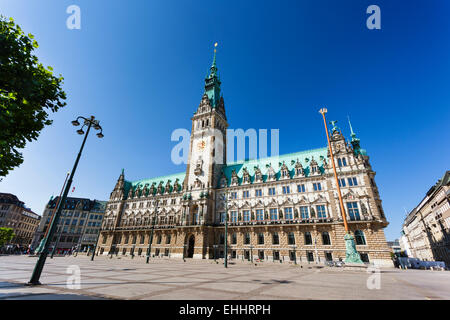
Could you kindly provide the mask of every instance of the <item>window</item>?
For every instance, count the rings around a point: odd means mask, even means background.
[[[314,262],[314,259],[313,252],[307,252],[307,261],[310,262]]]
[[[273,209],[268,210],[270,211],[270,219],[273,220],[278,220],[278,213],[277,209],[271,208]]]
[[[326,213],[325,206],[323,205],[318,205],[316,206],[317,212],[317,217],[320,218],[326,218]]]
[[[370,261],[369,262],[369,257],[367,253],[360,253],[361,260],[365,263],[369,263]]]
[[[168,235],[166,238],[166,244],[170,244],[171,242],[171,235]]]
[[[245,233],[244,238],[244,244],[250,244],[251,238],[250,233]]]
[[[328,232],[323,232],[322,235],[322,239],[323,245],[331,245],[331,242],[330,237]]]
[[[224,234],[220,234],[219,239],[219,244],[224,244],[225,242],[225,238]]]
[[[314,191],[320,191],[322,190],[321,183],[313,183],[313,187]]]
[[[255,189],[255,196],[257,197],[261,197],[262,195],[262,190],[261,189],[257,189],[256,191]]]
[[[264,260],[264,250],[259,250],[258,253],[258,257],[260,260]]]
[[[301,206],[300,209],[301,218],[303,219],[307,219],[309,218],[308,207],[306,206]]]
[[[237,244],[237,237],[236,233],[233,233],[232,236],[232,240],[231,238],[232,244]]]
[[[356,221],[360,220],[360,216],[358,207],[357,202],[349,202],[347,203],[348,213],[351,221]]]
[[[237,221],[237,215],[238,217],[237,211],[232,211],[231,214],[231,222],[232,222],[236,223]]]
[[[274,232],[272,236],[272,243],[278,245],[279,243],[279,236],[277,232]]]
[[[288,186],[283,186],[282,191],[283,189],[283,194],[290,194],[290,187]]]
[[[285,216],[284,216],[286,220],[291,220],[293,219],[292,208],[288,207],[290,208],[285,208]]]
[[[257,209],[256,212],[256,218],[259,222],[260,221],[264,220],[264,214],[262,209]]]
[[[136,244],[136,238],[137,238],[135,234],[133,237],[133,239],[132,244]]]
[[[290,245],[294,245],[295,243],[295,237],[293,232],[289,232],[288,235],[288,244]]]
[[[225,223],[225,220],[226,216],[225,212],[221,212],[220,215],[220,221],[221,223]]]
[[[339,186],[341,187],[345,187],[346,186],[346,182],[344,178],[338,180],[339,182]]]
[[[231,192],[231,199],[237,199],[237,192]]]
[[[295,251],[289,251],[290,262],[291,261],[296,261],[296,255]]]
[[[331,252],[325,252],[325,257],[326,261],[333,261],[332,254]]]
[[[141,235],[140,240],[140,244],[144,244],[144,237],[145,239],[144,235]]]
[[[157,240],[157,244],[161,244],[162,238],[162,236],[160,235],[158,235]]]
[[[276,194],[275,189],[273,186],[272,188],[270,188],[268,189],[269,193],[269,195],[275,195]]]
[[[351,177],[353,178],[349,178],[347,179],[348,181],[349,186],[356,186],[358,185],[356,177]]]
[[[243,213],[243,217],[244,221],[248,222],[249,220],[250,222],[250,211],[248,210],[244,210]]]
[[[276,260],[280,260],[279,251],[273,251],[273,258],[274,262]]]
[[[355,239],[356,245],[366,245],[366,242],[364,234],[361,230],[356,230],[354,234],[355,234]]]
[[[305,192],[305,185],[303,184],[299,185],[297,185],[298,192],[303,193],[301,192]]]
[[[258,233],[258,244],[264,244],[264,234],[262,233]]]
[[[243,191],[243,198],[249,198],[249,191]]]
[[[311,233],[309,232],[305,232],[304,236],[305,238],[305,245],[310,245],[312,244],[312,240]]]
[[[338,166],[340,167],[345,166],[347,165],[346,158],[338,158]]]

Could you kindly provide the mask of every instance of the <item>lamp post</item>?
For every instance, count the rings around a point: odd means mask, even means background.
[[[149,242],[149,246],[147,250],[146,264],[147,263],[149,263],[149,261],[151,253],[151,248],[153,237],[154,227],[157,214],[158,206],[158,200],[154,200],[156,201],[155,214],[152,218],[152,223],[150,235]]]
[[[253,247],[254,246],[250,245],[250,261],[253,262],[253,256],[252,251]]]
[[[97,244],[99,240],[101,228],[98,231],[97,237],[95,242],[93,248],[91,259],[92,262],[94,259],[95,254],[96,250]]]
[[[51,217],[51,221],[53,221],[54,220],[56,211],[62,195],[65,188],[65,186],[70,175],[70,172],[68,172],[65,179],[64,183],[57,201]],[[40,253],[42,251],[43,243],[44,245],[44,240],[46,237],[49,231],[50,227],[47,227],[44,236],[40,242],[37,249],[35,251],[36,254]]]
[[[227,248],[228,250],[227,243],[227,235],[228,229],[227,231],[228,221],[228,209],[227,196],[226,192],[224,196],[225,204],[225,242],[225,249],[224,247],[225,255],[224,266],[226,269],[228,265],[228,261]]]
[[[30,281],[27,283],[30,285],[37,285],[41,284],[39,281],[48,253],[48,249],[51,241],[56,230],[58,222],[60,216],[66,199],[72,183],[73,177],[75,173],[87,138],[89,133],[92,126],[97,130],[101,131],[96,135],[100,138],[103,138],[102,128],[99,124],[99,120],[98,122],[93,115],[89,118],[85,118],[80,116],[75,120],[71,122],[75,127],[80,125],[78,119],[84,119],[84,123],[81,129],[77,130],[77,133],[81,135],[85,134],[83,141],[70,176],[68,180],[61,200],[58,205],[58,208],[55,214],[55,218],[53,219],[48,233],[45,239],[43,249],[36,264],[31,277]],[[84,134],[83,127],[87,125],[87,130]]]
[[[344,207],[341,191],[339,184],[334,158],[333,152],[331,144],[325,115],[327,112],[327,108],[321,108],[319,111],[320,114],[322,114],[327,138],[331,161],[334,173],[336,185],[338,193],[340,208],[346,234],[344,238],[346,246],[346,258],[345,262],[350,263],[358,263],[362,264],[360,256],[356,249],[354,238],[349,231],[346,214]]]

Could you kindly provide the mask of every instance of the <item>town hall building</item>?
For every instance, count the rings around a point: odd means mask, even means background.
[[[225,253],[225,224],[227,224],[227,251],[231,259],[271,262],[300,263],[322,263],[333,260],[345,259],[346,248],[344,239],[345,231],[339,205],[338,195],[328,147],[265,158],[231,163],[226,162],[226,132],[228,125],[223,97],[220,92],[221,82],[217,72],[215,53],[213,63],[205,80],[205,90],[199,106],[193,116],[187,168],[185,172],[177,174],[135,181],[128,181],[123,170],[110,196],[97,245],[97,253],[138,256],[146,256],[151,239],[151,256],[166,256],[172,258],[187,258],[210,259],[223,257]],[[383,230],[388,224],[384,213],[373,170],[365,150],[360,148],[360,141],[351,129],[351,141],[347,142],[339,128],[333,126],[330,138],[350,231],[354,235],[357,249],[363,261],[377,265],[392,266],[389,249]]]

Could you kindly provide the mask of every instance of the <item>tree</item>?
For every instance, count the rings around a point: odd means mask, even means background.
[[[1,247],[7,243],[12,240],[15,235],[12,228],[7,228],[1,227],[0,230],[0,247]]]
[[[12,18],[8,20],[0,15],[0,142],[0,178],[6,176],[10,170],[20,165],[23,161],[23,155],[18,151],[26,146],[26,140],[30,142],[37,139],[42,129],[46,126],[51,125],[52,120],[48,119],[49,112],[56,112],[60,108],[65,106],[66,95],[61,86],[63,82],[63,76],[56,77],[52,74],[53,69],[49,66],[45,68],[32,53],[39,45],[32,34],[25,34]]]

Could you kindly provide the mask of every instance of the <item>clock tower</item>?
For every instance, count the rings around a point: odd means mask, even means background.
[[[192,200],[200,199],[213,201],[214,191],[218,184],[222,168],[226,163],[226,130],[228,126],[225,113],[224,100],[220,92],[220,87],[221,83],[216,64],[216,49],[214,49],[214,58],[208,74],[205,80],[205,89],[199,106],[191,119],[192,125],[187,168],[183,188]],[[214,205],[209,206],[208,214],[202,214],[205,223],[209,220],[207,216],[211,216]]]

